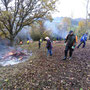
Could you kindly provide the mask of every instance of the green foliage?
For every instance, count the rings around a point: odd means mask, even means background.
[[[50,34],[50,31],[47,31],[44,26],[43,23],[45,22],[41,21],[37,21],[39,22],[34,22],[36,23],[32,24],[31,28],[32,26],[31,32],[30,30],[30,35],[33,40],[36,41],[40,39],[40,38],[44,39],[47,35],[48,36],[50,37],[51,32]]]
[[[69,18],[65,17],[65,19],[64,17],[62,21],[63,25],[63,29],[64,27],[68,32],[71,28],[71,18]]]
[[[43,32],[39,29],[41,28],[38,28],[31,30],[30,33],[31,38],[35,41],[41,40],[39,39],[42,38],[44,39],[46,36],[50,36],[50,32],[49,31],[45,31]]]
[[[55,4],[57,0],[1,0],[1,3],[0,4],[3,4],[1,5],[0,6],[0,24],[2,23],[2,25],[0,25],[0,27],[1,32],[5,35],[5,37],[9,39],[11,42],[14,41],[14,40],[17,35],[22,29],[24,27],[30,25],[34,22],[41,18],[49,19],[52,20],[51,15],[50,17],[51,12],[55,10]],[[6,31],[7,33],[8,31],[8,37],[7,35]],[[13,5],[11,4],[13,1]],[[2,26],[3,24],[3,27],[1,27]]]
[[[31,38],[35,41],[39,40],[41,37],[39,30],[31,30],[30,34]]]
[[[85,21],[80,21],[77,29],[77,34],[79,38],[86,32],[86,26]]]

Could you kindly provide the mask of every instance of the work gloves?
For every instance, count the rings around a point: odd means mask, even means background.
[[[66,46],[66,43],[63,44]]]
[[[72,46],[72,49],[75,49],[75,46]]]
[[[72,49],[75,49],[75,46],[72,46]],[[66,46],[66,43],[63,44]]]

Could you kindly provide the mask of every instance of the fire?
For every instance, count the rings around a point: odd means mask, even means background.
[[[20,57],[19,60],[22,60],[23,58],[24,57]]]
[[[8,55],[13,55],[13,52],[9,52]]]
[[[23,60],[23,58],[26,54],[20,51],[12,50],[14,51],[9,52],[5,57],[4,55],[4,59],[8,57],[11,57],[15,59],[15,58],[19,60]]]

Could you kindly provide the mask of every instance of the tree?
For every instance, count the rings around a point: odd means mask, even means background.
[[[79,21],[79,25],[77,29],[78,33],[77,31],[79,37],[81,37],[86,31],[86,27],[85,22],[86,21],[83,20]]]
[[[24,26],[31,25],[32,23],[40,18],[44,17],[45,19],[45,16],[49,15],[51,11],[55,10],[55,2],[58,0],[1,0],[0,11],[0,24],[4,25],[3,26],[3,28],[0,27],[0,30],[5,36],[7,38],[11,41],[11,46],[13,43],[14,39],[17,35],[22,29]]]
[[[45,26],[44,28],[44,21],[39,20],[38,22],[34,22],[31,26],[32,27],[30,33],[31,38],[36,41],[36,40],[40,40],[40,38],[45,39],[46,36],[50,36],[50,34],[51,34],[49,30],[46,30]]]
[[[65,37],[67,33],[67,32],[71,30],[71,18],[65,17],[64,17],[60,23],[59,23],[57,27],[59,31],[60,34],[58,35],[61,36],[62,38],[66,38]]]
[[[63,27],[66,31],[69,31],[71,27],[71,18],[69,18],[65,17],[65,19],[64,17],[62,21]]]

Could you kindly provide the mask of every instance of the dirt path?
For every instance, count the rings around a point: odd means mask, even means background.
[[[7,88],[11,90],[17,89],[24,90],[90,90],[90,44],[88,41],[87,46],[88,47],[77,49],[75,49],[72,60],[68,60],[64,61],[62,59],[64,55],[63,53],[64,51],[65,46],[63,46],[63,43],[58,43],[54,44],[53,52],[53,56],[51,57],[46,57],[46,51],[44,50],[38,50],[36,53],[40,54],[38,56],[38,57],[31,60],[23,64],[23,65],[21,64],[18,69],[17,73],[7,76],[9,78],[8,82],[9,82],[8,86],[6,87],[7,83],[4,83],[5,86],[4,86],[0,88]],[[15,65],[14,70],[16,67]],[[9,68],[10,70],[12,69],[10,68]],[[12,79],[13,77],[13,81]]]

